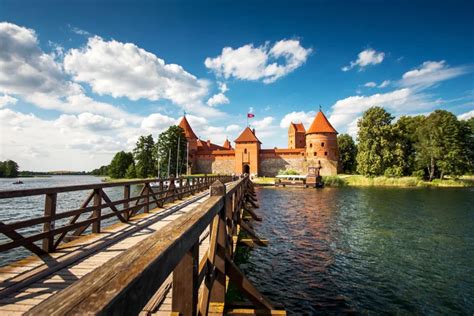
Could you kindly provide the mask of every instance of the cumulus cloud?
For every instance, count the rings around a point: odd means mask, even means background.
[[[108,130],[121,128],[126,125],[126,121],[123,119],[113,119],[99,115],[86,112],[76,115],[69,115],[63,114],[56,120],[55,125],[61,127],[75,128],[78,127],[84,127],[91,130],[96,131]]]
[[[378,85],[374,82],[368,82],[363,85],[366,87],[372,88],[377,86]]]
[[[451,67],[443,60],[439,61],[426,61],[421,65],[416,68],[404,73],[400,82],[401,86],[414,86],[420,88],[425,88],[433,85],[439,82],[460,76],[469,72],[472,71],[472,67],[466,66]]]
[[[239,125],[235,124],[231,124],[226,127],[226,131],[229,132],[236,132],[241,130],[241,127]]]
[[[288,128],[292,122],[295,123],[303,123],[306,129],[309,127],[313,120],[317,112],[313,111],[306,112],[302,111],[298,111],[300,112],[293,111],[293,112],[288,113],[284,116],[280,122],[280,127],[283,128]]]
[[[199,79],[184,70],[179,64],[167,64],[164,60],[132,43],[124,43],[113,40],[107,41],[97,36],[88,39],[86,47],[78,49],[72,49],[68,51],[64,59],[64,65],[66,72],[72,75],[75,81],[89,84],[94,92],[101,95],[110,95],[114,97],[126,97],[132,100],[147,99],[152,101],[166,99],[188,110],[204,111],[209,115],[213,114],[218,115],[218,111],[211,109],[206,110],[202,100],[208,93],[209,82],[203,79]]]
[[[408,88],[404,88],[385,93],[380,93],[367,96],[351,96],[336,102],[332,107],[332,112],[329,119],[336,129],[345,129],[358,117],[365,111],[371,107],[376,106],[380,106],[389,110],[394,114],[420,110],[429,108],[433,105],[426,100],[425,96],[414,91]]]
[[[358,54],[358,58],[356,61],[352,61],[351,60],[350,65],[342,67],[342,71],[348,71],[354,68],[355,67],[359,67],[359,71],[363,70],[366,67],[370,65],[374,65],[379,64],[384,60],[385,54],[384,52],[378,52],[373,49],[370,48],[363,51],[362,51]]]
[[[473,117],[474,117],[474,110],[470,110],[472,111],[469,111],[465,113],[459,115],[456,117],[460,120],[468,120]]]
[[[253,80],[251,81],[261,80],[265,83],[271,83],[293,71],[305,63],[312,50],[311,48],[306,48],[302,47],[299,40],[282,40],[277,42],[272,47],[268,44],[256,47],[252,44],[248,44],[235,49],[230,47],[225,47],[219,56],[212,58],[208,57],[205,61],[205,66],[226,79],[232,77],[242,80]],[[277,62],[282,59],[282,63]]]
[[[229,100],[222,92],[212,96],[207,102],[208,105],[211,106],[216,106],[222,104],[229,104]]]
[[[4,96],[0,96],[0,108],[1,108],[5,107],[9,105],[13,105],[17,103],[18,99],[15,98],[6,94],[2,95]]]
[[[158,113],[154,113],[150,115],[143,119],[141,126],[143,129],[152,130],[156,130],[161,131],[170,126],[170,125],[174,125],[177,124],[177,120],[171,117]]]

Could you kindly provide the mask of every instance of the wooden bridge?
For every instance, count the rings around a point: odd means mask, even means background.
[[[253,209],[258,207],[252,183],[247,177],[233,181],[229,176],[150,180],[9,191],[0,192],[0,203],[11,199],[44,196],[44,212],[40,216],[30,215],[28,219],[0,222],[0,233],[7,237],[0,240],[0,254],[9,256],[26,249],[35,255],[8,264],[0,268],[0,315],[12,315],[115,314],[120,315],[211,315],[286,314],[284,310],[269,300],[257,290],[233,261],[238,243],[245,246],[266,245],[267,241],[258,237],[251,227],[250,220],[262,220]],[[66,194],[79,194],[89,193],[77,209],[60,209],[61,197]],[[227,295],[230,285],[238,289],[245,299],[237,302]],[[120,192],[120,198],[110,197],[115,193]],[[16,212],[9,208],[1,212]]]

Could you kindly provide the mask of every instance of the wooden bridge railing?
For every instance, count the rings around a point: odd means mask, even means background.
[[[150,208],[160,207],[164,204],[208,189],[211,183],[217,180],[228,182],[232,180],[230,176],[204,176],[200,177],[192,177],[164,179],[153,179],[123,182],[117,182],[33,189],[6,191],[0,191],[0,199],[8,199],[35,196],[44,196],[44,213],[39,216],[35,214],[28,214],[28,219],[5,223],[0,221],[0,232],[11,240],[0,244],[0,253],[19,247],[24,247],[37,255],[41,255],[55,251],[62,242],[72,240],[87,232],[89,227],[92,233],[99,233],[105,220],[115,218],[122,222],[127,222],[140,212],[149,212]],[[86,198],[78,209],[57,210],[59,193],[75,192],[90,191]],[[123,189],[123,198],[113,201],[107,194],[104,189],[118,187]],[[141,186],[141,190],[136,196],[132,196],[131,187],[135,185]],[[18,231],[27,228],[34,232],[26,237]],[[2,212],[13,211],[1,209]],[[155,184],[154,188],[149,184]],[[37,244],[42,242],[42,246]]]
[[[172,311],[184,315],[198,315],[221,314],[229,311],[229,306],[224,306],[227,286],[227,277],[253,304],[254,310],[274,314],[285,314],[284,310],[277,310],[275,306],[257,290],[233,262],[237,242],[242,230],[253,239],[258,240],[256,234],[243,220],[244,211],[256,220],[260,219],[251,209],[251,205],[256,206],[252,183],[247,177],[234,182],[227,187],[217,180],[210,188],[210,197],[201,204],[130,249],[109,261],[64,290],[46,300],[28,312],[29,315],[95,314],[120,315],[136,315],[140,313],[148,314],[152,313],[153,299],[156,292],[172,273]],[[209,248],[200,262],[199,257],[199,246],[200,236],[209,228]]]

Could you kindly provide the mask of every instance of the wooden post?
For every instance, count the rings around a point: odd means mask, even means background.
[[[145,196],[145,201],[144,212],[147,213],[149,212],[149,200],[150,188],[148,183],[145,183],[145,189],[143,193]]]
[[[198,294],[197,280],[198,278],[199,250],[199,241],[197,240],[195,244],[191,248],[184,256],[176,267],[173,272],[172,301],[172,311],[180,314],[181,315],[188,316],[196,315],[197,310]]]
[[[45,194],[45,203],[44,216],[50,218],[43,225],[43,231],[48,232],[54,229],[55,225],[55,221],[51,218],[56,215],[57,193]],[[50,235],[43,239],[43,251],[50,252],[54,251],[54,235]]]
[[[101,226],[100,223],[101,210],[100,208],[96,208],[93,212],[93,217],[98,219],[92,223],[92,233],[100,233]],[[101,205],[101,199],[102,201],[101,193],[101,189],[100,188],[98,189],[94,189],[93,206],[97,207]]]
[[[125,185],[124,188],[124,193],[123,195],[124,199],[130,199],[130,185]],[[125,209],[129,208],[129,202],[127,201],[123,203],[123,209]],[[124,213],[123,213],[125,217],[127,220],[129,219],[127,215],[128,212]]]

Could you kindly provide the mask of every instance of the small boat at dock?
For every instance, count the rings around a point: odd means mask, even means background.
[[[19,180],[17,180],[11,184],[17,185],[19,184],[23,184],[23,182],[22,181],[18,179]]]

